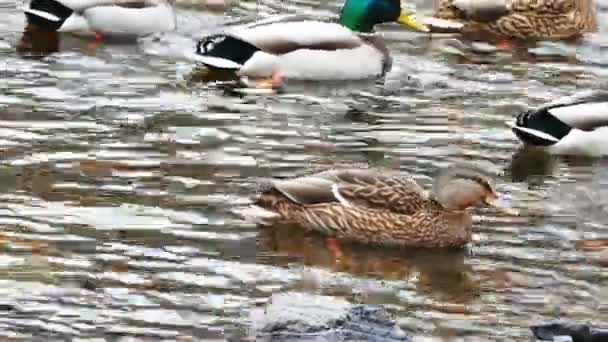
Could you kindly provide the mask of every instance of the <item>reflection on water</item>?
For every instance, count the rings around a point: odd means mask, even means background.
[[[393,56],[393,68],[382,80],[346,83],[286,83],[284,91],[271,97],[235,92],[224,85],[203,82],[219,76],[195,67],[185,56],[198,37],[220,29],[224,23],[289,12],[325,17],[337,13],[339,2],[235,2],[222,13],[206,12],[204,6],[179,0],[178,31],[141,38],[136,42],[99,42],[24,29],[23,15],[10,3],[0,4],[0,85],[0,226],[0,312],[0,337],[14,340],[96,338],[148,341],[239,337],[248,325],[248,310],[262,306],[274,292],[293,290],[343,297],[353,302],[385,304],[404,329],[416,335],[480,341],[527,340],[529,323],[561,318],[605,325],[608,312],[606,269],[606,160],[553,157],[521,146],[504,122],[523,110],[589,86],[606,77],[607,26],[577,42],[540,44],[511,51],[460,42],[454,37],[413,35],[389,25],[383,29]],[[394,250],[339,242],[289,227],[262,230],[233,215],[233,209],[248,204],[256,190],[255,177],[291,177],[325,166],[368,164],[403,170],[428,187],[437,168],[463,159],[484,162],[503,172],[498,191],[525,215],[519,218],[495,217],[490,210],[475,211],[474,243],[462,251]],[[601,1],[598,22],[606,23],[608,3]],[[429,11],[427,2],[416,1],[420,11]]]

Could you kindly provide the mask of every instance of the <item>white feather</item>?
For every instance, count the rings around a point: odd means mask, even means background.
[[[69,16],[58,30],[58,32],[63,32],[92,35],[93,33],[89,25],[87,20],[81,15],[74,12],[70,17]]]
[[[256,205],[252,205],[248,207],[233,208],[232,212],[241,218],[246,221],[255,223],[263,225],[270,225],[273,219],[277,219],[281,216],[274,212],[272,212],[261,207]]]
[[[62,19],[50,13],[36,10],[28,8],[23,8],[23,11],[26,13],[32,14],[51,21],[58,22]]]
[[[302,45],[307,45],[328,42],[349,42],[356,44],[360,42],[360,38],[349,29],[341,25],[334,23],[306,20],[308,21],[281,22],[273,23],[266,25],[262,25],[250,28],[236,28],[229,32],[232,34],[255,45],[262,46],[266,44],[277,42],[293,42]]]
[[[233,69],[237,70],[243,67],[243,65],[235,62],[228,59],[218,57],[208,56],[203,56],[196,54],[192,56],[194,60],[213,67],[227,69]]]
[[[600,123],[605,122],[608,126],[608,102],[592,102],[588,103],[583,103],[553,108],[549,109],[549,112],[563,122],[572,127],[583,127],[587,124],[592,123]]]
[[[278,70],[286,79],[307,80],[350,80],[363,79],[378,76],[382,73],[382,54],[370,45],[362,45],[353,49],[345,49],[329,51],[325,50],[318,50],[302,49],[276,57],[259,51],[243,66],[242,75],[254,77],[270,77],[273,70]]]
[[[283,15],[274,15],[268,18],[266,18],[249,23],[242,25],[241,25],[239,29],[245,29],[245,28],[249,29],[253,28],[257,26],[266,25],[273,23],[285,21],[292,19],[297,18],[301,15],[298,14],[287,14]]]
[[[252,55],[250,59],[246,61],[242,68],[239,72],[239,75],[245,76],[258,77],[267,77],[271,76],[274,71],[278,71],[279,65],[279,56],[269,54],[262,51],[257,51]]]
[[[345,199],[339,192],[338,185],[336,184],[332,184],[331,189],[332,193],[334,196],[339,202],[341,204],[346,207],[352,207],[352,204]]]
[[[592,157],[608,156],[608,127],[603,127],[592,131],[583,131],[576,129],[571,130],[570,133],[563,138],[557,143],[546,148],[550,153],[564,155],[580,155]]]
[[[175,17],[172,9],[170,5],[161,5],[157,6],[142,8],[127,8],[116,6],[104,6],[91,8],[85,11],[83,16],[87,20],[90,27],[93,31],[110,34],[121,34],[144,35],[159,32],[169,31],[175,29]]]
[[[517,126],[514,122],[507,122],[506,124],[513,129],[515,129],[527,133],[545,140],[556,142],[560,140],[544,132],[524,127]]]
[[[498,9],[502,9],[506,10],[511,8],[511,0],[453,0],[452,2],[454,6],[465,12],[467,15],[471,15],[476,12],[481,11],[481,12],[492,11]]]
[[[421,23],[431,28],[437,28],[447,30],[451,30],[458,31],[464,27],[463,23],[456,21],[438,18],[432,17],[421,17]]]

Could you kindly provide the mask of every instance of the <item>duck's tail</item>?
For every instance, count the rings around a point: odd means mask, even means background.
[[[269,226],[271,225],[280,219],[280,215],[274,212],[268,210],[257,205],[251,205],[249,206],[236,208],[232,210],[233,213],[245,221],[257,224],[264,226]]]
[[[212,68],[223,69],[238,70],[257,52],[261,50],[258,47],[235,36],[224,34],[216,34],[206,37],[198,41],[196,48],[196,60]]]
[[[52,31],[57,31],[64,24],[65,20],[71,16],[74,11],[60,2],[55,0],[32,0],[28,7],[22,8],[26,16],[28,23]]]
[[[536,111],[530,111],[517,115],[516,120],[507,123],[517,137],[525,144],[535,146],[549,146],[557,143],[570,132],[571,128],[549,112],[546,108]]]

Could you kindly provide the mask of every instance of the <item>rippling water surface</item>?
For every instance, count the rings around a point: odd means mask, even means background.
[[[394,58],[394,67],[383,81],[351,84],[288,85],[286,93],[274,96],[233,96],[216,86],[195,82],[196,71],[184,55],[196,38],[233,22],[282,13],[305,13],[324,18],[338,12],[339,3],[318,1],[243,2],[218,15],[192,3],[180,3],[178,32],[139,39],[138,44],[90,46],[91,41],[63,37],[59,51],[37,59],[17,53],[25,21],[14,2],[0,2],[0,186],[0,337],[21,340],[66,340],[70,338],[134,338],[138,340],[238,339],[247,333],[249,310],[263,305],[272,293],[291,290],[345,297],[354,302],[386,304],[403,328],[417,336],[446,337],[450,340],[505,341],[528,339],[530,323],[560,318],[602,324],[608,316],[607,255],[586,245],[583,240],[608,239],[606,160],[556,159],[523,151],[503,122],[522,109],[595,85],[608,74],[608,1],[598,3],[600,30],[576,45],[544,42],[525,53],[475,53],[461,47],[452,36],[430,37],[383,27]],[[438,167],[460,160],[483,162],[504,173],[497,186],[511,204],[526,213],[520,218],[496,217],[491,210],[477,211],[475,240],[466,251],[456,252],[402,252],[340,244],[341,257],[318,236],[287,229],[261,230],[233,215],[233,208],[249,203],[257,176],[292,176],[330,162],[367,163],[401,169],[414,174],[426,185]],[[428,13],[429,5],[419,0],[417,10]]]

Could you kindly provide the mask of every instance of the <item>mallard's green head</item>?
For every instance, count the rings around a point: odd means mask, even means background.
[[[340,23],[344,26],[354,31],[363,32],[371,32],[376,24],[391,22],[397,22],[419,31],[428,31],[427,27],[416,22],[414,16],[401,9],[401,0],[346,0],[341,12],[340,19]]]

